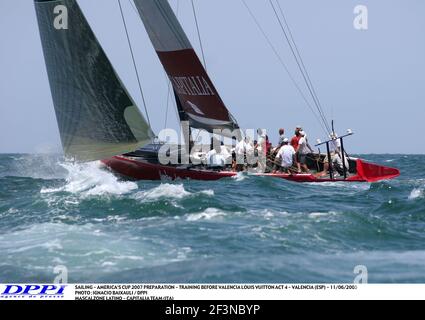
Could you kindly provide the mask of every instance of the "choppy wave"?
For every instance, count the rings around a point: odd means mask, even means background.
[[[92,162],[83,164],[63,163],[59,164],[67,171],[66,184],[57,188],[43,188],[40,193],[53,193],[64,192],[76,194],[77,193],[81,193],[86,196],[118,195],[126,194],[138,188],[137,184],[133,182],[121,181],[118,178],[108,171],[104,170],[103,165],[99,162]]]
[[[367,183],[355,183],[335,182],[324,182],[319,184],[315,183],[307,183],[311,186],[321,188],[321,187],[330,188],[341,189],[345,191],[349,190],[356,191],[366,191],[370,189],[371,184]]]
[[[191,214],[186,217],[187,221],[188,221],[209,220],[220,217],[226,216],[226,214],[225,212],[218,209],[212,208],[208,208],[203,212],[199,213]]]
[[[309,217],[314,219],[319,218],[333,216],[337,215],[339,213],[335,212],[331,211],[332,212],[315,212],[309,213]]]
[[[241,174],[234,178],[211,182],[205,181],[127,181],[114,175],[99,163],[75,164],[65,161],[60,156],[0,155],[0,281],[51,282],[54,277],[53,268],[59,264],[68,266],[70,280],[76,282],[228,282],[352,282],[354,265],[365,264],[370,270],[370,282],[424,282],[425,257],[423,251],[425,220],[425,156],[366,156],[372,161],[380,163],[391,160],[391,165],[401,169],[402,176],[395,180],[369,184],[345,183],[299,184],[282,180]]]
[[[190,197],[197,194],[202,195],[213,197],[214,195],[214,191],[210,189],[201,191],[196,193],[192,193],[186,190],[183,184],[177,184],[161,183],[160,185],[150,190],[138,192],[135,196],[136,199],[143,201],[148,201],[152,202],[161,199],[178,199],[178,200]]]
[[[238,182],[241,182],[245,180],[248,176],[245,174],[241,172],[238,172],[240,173],[236,173],[238,174],[236,175],[231,178]]]
[[[425,197],[425,190],[421,188],[416,188],[412,190],[408,198],[409,200],[413,200]]]

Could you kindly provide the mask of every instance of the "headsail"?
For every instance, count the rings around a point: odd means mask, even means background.
[[[182,122],[188,120],[191,127],[200,129],[204,129],[211,132],[215,129],[227,129],[231,131],[239,128],[239,127],[224,104],[212,82],[192,46],[179,22],[167,0],[134,0],[142,20],[154,47],[167,73],[172,84],[180,105],[187,117],[181,117]]]
[[[85,161],[98,160],[134,150],[150,142],[153,133],[125,88],[96,38],[81,10],[76,0],[35,0],[35,5],[50,84],[52,94],[63,147],[66,155]]]

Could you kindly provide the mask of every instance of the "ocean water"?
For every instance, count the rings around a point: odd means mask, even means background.
[[[346,184],[342,183],[298,184],[277,179],[245,176],[214,182],[190,181],[135,182],[122,180],[114,176],[99,163],[75,164],[65,162],[59,155],[0,155],[0,283],[21,282],[52,282],[55,277],[54,268],[61,265],[68,269],[69,282],[88,283],[106,282],[135,283],[290,283],[352,282],[356,276],[353,271],[357,265],[367,266],[369,283],[425,283],[425,156],[399,155],[364,155],[365,159],[399,168],[403,174],[398,179],[374,184]]]

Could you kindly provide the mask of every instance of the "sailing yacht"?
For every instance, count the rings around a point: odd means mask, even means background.
[[[128,178],[144,180],[158,180],[164,178],[179,179],[216,180],[237,175],[231,168],[212,169],[203,164],[161,164],[158,158],[159,152],[164,145],[160,143],[153,143],[155,135],[117,74],[89,25],[76,0],[34,0],[49,79],[55,110],[65,155],[81,161],[100,160],[114,172]],[[211,133],[220,132],[224,133],[240,132],[240,127],[224,103],[167,0],[133,0],[135,5],[159,59],[170,80],[175,97],[180,121],[186,125],[190,134],[193,129],[204,130]],[[323,177],[309,173],[254,173],[258,175],[285,179],[298,182],[323,182],[327,181],[362,182],[373,182],[397,177],[400,173],[397,169],[386,167],[349,157],[342,146],[343,171],[338,173],[329,163],[329,173]],[[330,145],[337,140],[343,145],[344,136],[338,138],[334,137],[325,143],[328,150],[327,154],[312,154],[308,167],[318,172],[324,170],[324,158],[331,159]],[[59,5],[68,15],[67,28],[58,28],[56,22]],[[175,150],[180,156],[185,152],[190,152],[193,143],[189,137],[185,145],[179,146]],[[242,139],[238,134],[229,134],[232,138]]]

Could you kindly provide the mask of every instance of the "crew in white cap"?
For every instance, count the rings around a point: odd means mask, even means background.
[[[286,173],[291,173],[290,170],[293,165],[295,161],[295,157],[296,153],[294,148],[289,144],[289,141],[286,137],[283,141],[283,145],[280,149],[276,157],[276,159],[280,159],[281,160],[281,164],[280,168],[276,166],[274,171],[275,173],[280,169],[282,171]]]

